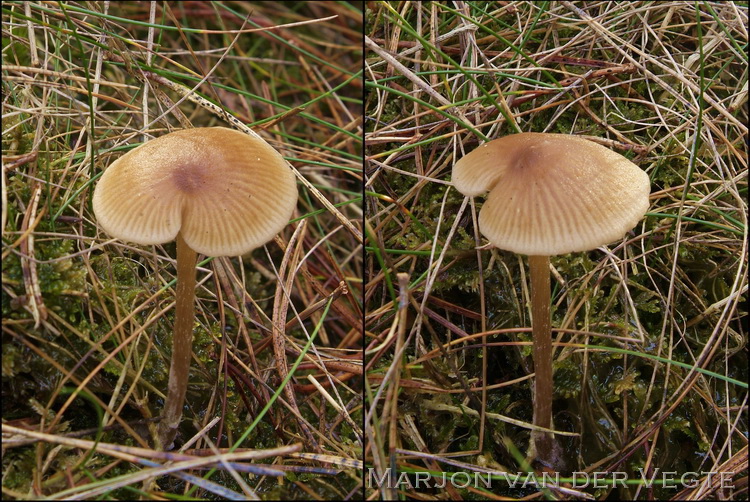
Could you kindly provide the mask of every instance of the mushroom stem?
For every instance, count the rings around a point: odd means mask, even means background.
[[[186,394],[192,350],[192,339],[194,319],[194,297],[196,281],[196,267],[197,253],[184,242],[181,232],[177,237],[177,271],[175,319],[172,348],[172,358],[169,377],[168,392],[162,416],[158,430],[162,449],[168,449],[173,441],[182,416],[182,410]]]
[[[550,285],[549,256],[529,256],[531,285],[532,321],[533,343],[533,356],[535,376],[533,403],[533,421],[534,425],[550,429],[552,425],[552,353],[550,311]],[[535,431],[532,434],[533,449],[538,460],[544,464],[549,465],[552,461],[554,439],[550,433]]]

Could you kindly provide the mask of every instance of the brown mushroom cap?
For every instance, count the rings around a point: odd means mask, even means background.
[[[649,207],[650,180],[647,174],[623,156],[596,143],[573,135],[538,133],[521,133],[487,142],[462,158],[454,165],[452,179],[454,185],[463,195],[474,196],[490,191],[489,195],[480,212],[479,225],[481,233],[496,247],[521,254],[547,256],[589,250],[620,239],[637,224]]]
[[[223,127],[180,130],[147,142],[122,156],[109,166],[97,184],[93,197],[93,208],[99,224],[110,235],[131,242],[148,245],[173,241],[180,231],[186,243],[195,251],[211,256],[234,256],[246,253],[270,240],[289,222],[297,201],[297,188],[294,174],[280,154],[263,140]]]

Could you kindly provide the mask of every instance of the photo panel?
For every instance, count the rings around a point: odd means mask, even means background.
[[[365,419],[365,490],[367,499],[616,498],[622,500],[710,497],[743,492],[735,466],[746,463],[747,379],[747,59],[745,53],[747,7],[736,3],[682,4],[627,2],[369,2],[365,14]]]

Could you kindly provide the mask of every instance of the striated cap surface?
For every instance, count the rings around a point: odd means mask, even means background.
[[[186,243],[197,252],[211,256],[234,256],[244,254],[272,239],[290,220],[297,201],[297,188],[294,174],[280,154],[263,140],[223,127],[181,129],[147,142],[122,156],[108,167],[97,184],[93,197],[93,209],[99,224],[111,236],[139,244],[157,244],[172,241],[180,231]]]
[[[452,176],[454,186],[464,195],[474,196],[490,192],[479,216],[480,231],[489,241],[499,248],[527,255],[554,255],[589,250],[620,239],[641,220],[649,206],[650,181],[646,173],[623,156],[601,145],[572,135],[540,133],[521,133],[487,142],[462,158],[454,165]]]

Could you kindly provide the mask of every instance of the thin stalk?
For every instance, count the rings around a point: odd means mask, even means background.
[[[533,405],[533,424],[548,429],[552,428],[552,353],[550,311],[550,283],[549,256],[529,256],[531,287],[533,350],[534,369],[535,375]],[[553,453],[553,436],[549,433],[534,431],[532,437],[537,459],[545,465],[550,465]]]
[[[187,245],[179,233],[177,239],[177,272],[175,318],[172,348],[172,357],[166,402],[158,430],[162,449],[169,449],[173,441],[182,416],[182,410],[185,399],[192,351],[192,341],[194,318],[194,298],[196,282],[196,252]]]

